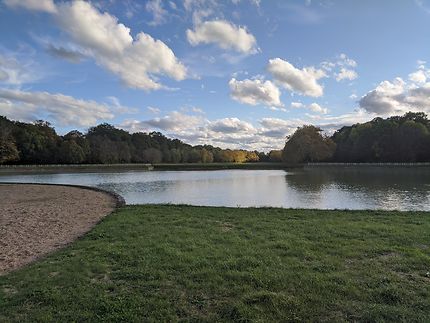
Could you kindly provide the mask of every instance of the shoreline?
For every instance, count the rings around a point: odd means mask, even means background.
[[[194,171],[225,170],[266,170],[313,169],[353,169],[357,168],[361,169],[380,168],[430,168],[430,163],[315,163],[299,164],[295,165],[275,162],[263,162],[261,163],[210,163],[206,164],[200,163],[178,164],[93,164],[69,165],[65,164],[51,165],[0,165],[0,175],[19,174],[32,174],[45,173],[49,174],[62,173],[89,173],[112,172],[147,171]]]
[[[67,246],[83,236],[91,230],[104,218],[125,204],[124,199],[115,193],[105,191],[97,188],[75,185],[24,183],[0,183],[0,192],[4,200],[0,206],[0,212],[2,216],[0,220],[0,244],[2,248],[2,255],[0,259],[0,275],[6,274],[45,257],[55,251]]]

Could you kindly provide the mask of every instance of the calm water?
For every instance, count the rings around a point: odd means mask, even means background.
[[[245,207],[252,206],[261,206],[332,209],[369,209],[430,210],[430,168],[405,168],[357,167],[338,169],[324,168],[304,170],[285,171],[281,170],[230,170],[208,171],[168,171],[97,173],[76,173],[24,175],[0,175],[0,181],[75,184],[93,186],[113,191],[123,196],[128,204],[161,203],[180,203],[197,205]]]

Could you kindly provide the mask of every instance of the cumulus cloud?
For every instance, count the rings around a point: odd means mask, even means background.
[[[59,5],[57,19],[61,27],[73,38],[76,43],[86,49],[96,62],[120,77],[128,86],[146,90],[155,90],[163,87],[151,76],[155,74],[168,76],[176,80],[183,80],[186,76],[186,67],[178,61],[172,50],[164,43],[143,32],[138,33],[135,39],[131,36],[129,28],[118,22],[117,18],[107,13],[102,13],[89,3],[80,0]]]
[[[17,90],[4,89],[0,89],[0,115],[4,115],[13,119],[17,118],[21,120],[28,121],[36,119],[47,119],[63,126],[94,126],[98,121],[112,119],[114,116],[111,111],[111,107],[105,104],[101,104],[91,100],[82,100],[69,96],[61,94],[53,94],[46,92],[29,92]]]
[[[209,124],[209,129],[215,132],[224,133],[240,133],[242,132],[247,133],[251,133],[255,130],[252,124],[249,123],[241,120],[237,118],[223,118],[225,119],[220,119],[213,122]]]
[[[155,90],[163,88],[156,77],[164,75],[178,81],[186,78],[187,74],[186,68],[177,58],[173,52],[164,42],[155,39],[141,31],[133,38],[128,27],[118,22],[117,18],[106,12],[102,13],[88,1],[77,0],[69,2],[62,2],[55,6],[55,10],[51,11],[61,29],[65,31],[82,50],[81,52],[95,60],[97,64],[104,67],[119,77],[124,83],[130,87],[146,90]],[[28,4],[20,7],[30,8]],[[28,0],[23,3],[33,3]]]
[[[237,26],[225,20],[214,20],[212,21],[207,21],[197,24],[193,30],[189,29],[186,32],[188,42],[193,46],[201,44],[215,44],[224,49],[231,49],[242,53],[251,54],[258,51],[255,37],[244,27]]]
[[[129,28],[118,22],[117,18],[107,13],[102,13],[88,2],[79,0],[77,1],[61,3],[58,7],[58,13],[57,20],[60,26],[78,43],[85,48],[89,48],[105,55],[122,53],[124,49],[131,45],[133,41]]]
[[[280,91],[278,87],[270,81],[264,81],[259,79],[249,80],[251,79],[246,79],[242,81],[239,81],[233,78],[229,81],[229,85],[231,92],[231,97],[237,101],[243,103],[251,105],[255,105],[260,104],[268,106],[280,107],[284,106],[280,100]]]
[[[417,80],[416,78],[412,77],[416,83],[411,83],[409,84],[399,77],[391,81],[383,81],[374,89],[362,97],[359,102],[361,108],[362,108],[369,112],[384,116],[398,114],[402,114],[409,111],[416,112],[422,111],[430,114],[430,82],[426,82],[421,79]]]
[[[323,70],[312,67],[305,67],[302,69],[298,69],[288,62],[279,58],[270,59],[267,69],[269,73],[271,73],[276,82],[285,88],[293,92],[308,96],[319,97],[323,95],[323,86],[318,83],[318,80],[326,76],[326,74]]]
[[[20,8],[18,7],[24,8],[28,10],[39,11],[51,13],[55,13],[56,11],[56,7],[53,0],[4,0],[4,2],[8,7],[15,8]]]

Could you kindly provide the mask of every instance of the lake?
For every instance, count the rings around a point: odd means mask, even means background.
[[[264,206],[296,208],[341,209],[430,210],[430,169],[425,167],[416,168],[410,167],[369,167],[325,167],[305,169],[295,169],[290,171],[278,170],[233,170],[189,171],[137,171],[115,172],[6,175],[0,175],[0,182],[25,182],[71,184],[92,186],[115,192],[123,196],[127,204],[164,203],[216,206],[245,207]]]

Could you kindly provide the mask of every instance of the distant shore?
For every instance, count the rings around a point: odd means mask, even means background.
[[[149,164],[136,163],[118,164],[56,164],[34,165],[0,165],[0,174],[45,173],[74,172],[111,172],[134,171],[148,171],[155,170],[159,171],[201,170],[222,170],[233,169],[256,170],[278,170],[296,168],[302,168],[306,169],[324,167],[394,167],[430,167],[430,162],[420,163],[332,163],[330,162],[324,163],[288,164],[280,162],[258,162],[254,163],[185,163],[173,164],[169,163]]]
[[[278,169],[282,169],[294,167],[302,167],[302,165],[288,165],[283,163],[267,162],[262,162],[260,163],[195,163],[173,164],[100,164],[75,164],[31,165],[0,165],[0,174],[19,173],[46,173],[69,172],[95,172],[114,171],[118,172],[123,171],[139,171],[162,170],[211,170],[234,169],[258,169],[263,170]]]

